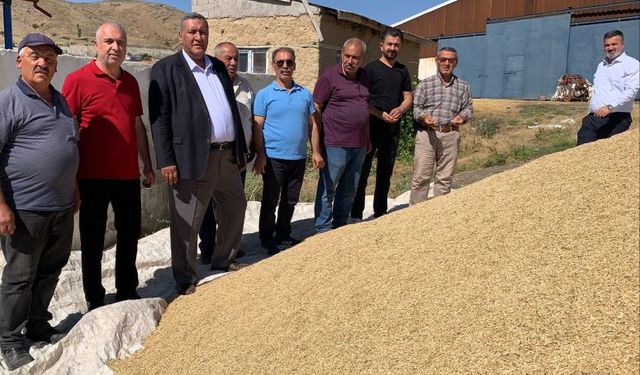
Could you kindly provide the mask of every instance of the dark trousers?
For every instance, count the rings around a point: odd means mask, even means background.
[[[212,255],[211,266],[215,268],[226,267],[235,259],[241,241],[246,205],[246,200],[239,171],[232,147],[223,150],[211,149],[206,171],[201,180],[180,178],[176,184],[169,186],[170,229],[172,264],[173,277],[179,289],[183,289],[197,282],[197,258],[198,236],[206,209],[213,197],[215,212],[219,227],[217,233],[216,246]]]
[[[590,113],[582,119],[582,125],[577,134],[577,145],[579,145],[610,137],[628,130],[632,122],[632,119],[630,113],[620,112],[614,112],[602,118],[598,118],[592,113]]]
[[[374,213],[374,217],[378,217],[387,213],[387,199],[390,187],[390,181],[393,171],[398,149],[399,137],[399,124],[391,125],[373,116],[370,116],[370,136],[372,144],[372,150],[366,155],[350,216],[354,218],[362,219],[365,203],[365,198],[367,182],[370,172],[374,155],[377,150],[376,182],[375,186],[373,207]]]
[[[268,158],[263,176],[263,193],[260,212],[259,223],[259,234],[262,245],[274,242],[274,231],[275,233],[275,241],[283,239],[289,238],[291,233],[291,222],[295,206],[298,202],[305,171],[305,159],[297,160],[286,160],[280,159]],[[278,206],[277,223],[275,214],[276,206]]]
[[[210,259],[212,256],[216,241],[217,224],[214,211],[213,198],[206,209],[199,232],[200,242],[199,246],[201,257]],[[241,172],[242,185],[244,189],[246,177],[246,169]]]
[[[105,298],[105,289],[102,284],[102,256],[104,245],[108,206],[110,202],[114,213],[114,223],[117,234],[115,274],[116,278],[117,299],[126,299],[135,294],[138,283],[138,276],[136,266],[137,242],[141,232],[141,210],[140,183],[138,179],[130,180],[110,180],[80,179],[79,184],[81,199],[81,205],[79,222],[82,257],[82,266],[83,286],[86,300],[92,304],[100,304]]]
[[[48,322],[53,316],[47,311],[52,298],[62,269],[69,259],[74,225],[72,208],[61,211],[47,212],[23,211],[14,211],[16,229],[12,236],[0,236],[3,253],[7,263],[3,271],[0,289],[0,347],[4,349],[21,347],[24,341],[22,331],[25,327],[27,332],[37,335],[51,328]]]

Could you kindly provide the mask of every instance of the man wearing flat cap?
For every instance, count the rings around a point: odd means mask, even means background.
[[[61,270],[69,259],[73,230],[73,215],[79,203],[75,177],[78,165],[77,126],[64,98],[50,83],[56,71],[57,56],[63,52],[52,40],[41,34],[31,33],[20,42],[16,65],[20,72],[20,77],[15,84],[0,92],[0,231],[0,242],[6,263],[0,286],[0,356],[7,368],[12,370],[31,362],[33,358],[24,347],[25,337],[36,342],[55,343],[65,337],[47,322],[53,317],[48,310]]]

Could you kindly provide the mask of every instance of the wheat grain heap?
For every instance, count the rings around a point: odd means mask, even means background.
[[[517,169],[494,176],[450,194],[383,217],[312,237],[293,249],[199,288],[195,295],[177,298],[170,306],[158,329],[145,343],[145,349],[128,359],[111,365],[120,374],[411,374],[464,373],[637,373],[639,364],[639,132],[635,129],[624,134],[542,158]]]

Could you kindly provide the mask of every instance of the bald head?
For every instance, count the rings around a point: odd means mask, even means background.
[[[95,47],[97,56],[96,63],[101,70],[114,76],[119,76],[120,67],[124,61],[126,56],[127,39],[125,31],[123,27],[115,23],[105,23],[100,26],[96,32]]]
[[[121,33],[124,37],[125,41],[126,39],[126,32],[124,28],[120,25],[118,23],[112,22],[108,22],[100,25],[97,30],[95,40],[98,41],[101,37],[102,34],[105,33],[105,30],[112,30],[110,29],[116,30]]]
[[[237,47],[233,43],[227,42],[223,42],[216,45],[214,51],[214,57],[223,62],[227,69],[229,75],[232,81],[236,78],[237,74],[239,54]]]

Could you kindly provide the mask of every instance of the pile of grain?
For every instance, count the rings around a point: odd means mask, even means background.
[[[289,251],[199,288],[196,294],[173,301],[158,330],[145,342],[145,349],[129,359],[112,365],[121,374],[368,374],[508,373],[638,373],[639,360],[639,178],[638,129],[619,136],[551,155],[428,202],[375,220],[313,237]]]

